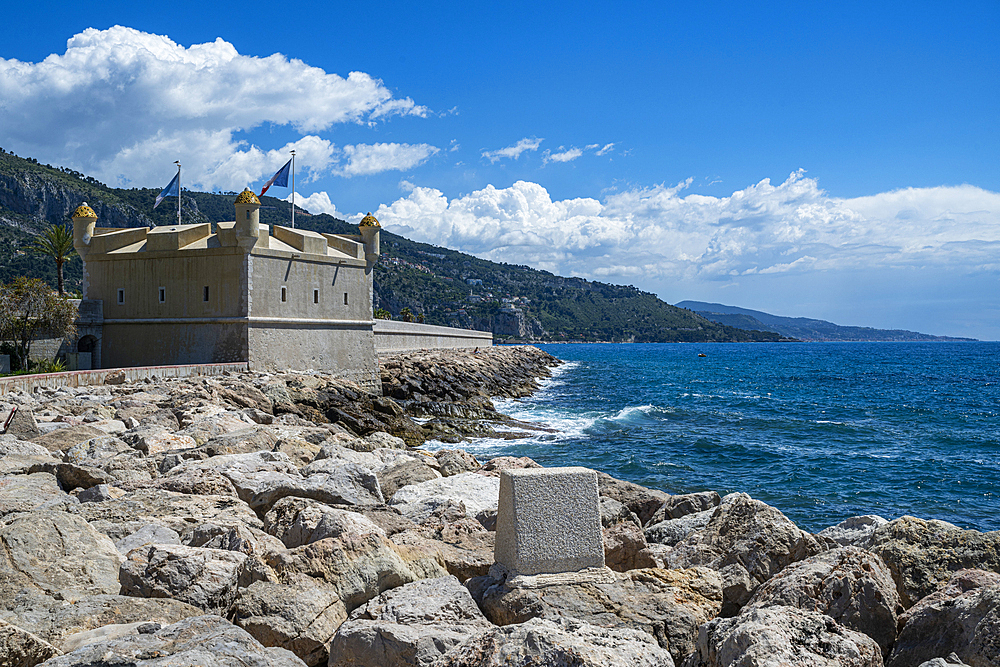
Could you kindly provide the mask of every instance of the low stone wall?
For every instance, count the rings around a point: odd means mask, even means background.
[[[492,346],[492,333],[488,332],[414,323],[375,319],[374,323],[375,347],[378,354],[426,349],[480,348]]]
[[[227,372],[244,372],[248,370],[247,362],[234,363],[156,366],[80,371],[71,371],[59,373],[14,376],[0,379],[0,396],[18,390],[30,392],[38,388],[76,387],[105,384],[109,376],[119,377],[123,374],[126,381],[132,382],[148,378],[175,378],[197,376],[222,375]]]

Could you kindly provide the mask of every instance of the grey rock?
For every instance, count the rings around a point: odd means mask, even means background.
[[[273,429],[267,426],[258,425],[210,437],[200,448],[210,456],[214,456],[271,451],[280,439]]]
[[[600,497],[600,507],[602,527],[607,528],[622,521],[632,521],[641,529],[642,525],[638,517],[620,502],[611,498],[605,497]]]
[[[410,485],[439,478],[443,475],[424,463],[415,459],[407,459],[381,470],[378,474],[380,484],[384,497],[392,498],[398,489]]]
[[[114,475],[95,467],[55,461],[47,461],[32,465],[27,472],[31,473],[44,472],[54,475],[57,479],[61,488],[68,491],[79,488],[88,489],[96,485],[107,484],[114,480]]]
[[[934,658],[923,663],[918,667],[970,667],[965,663],[955,654],[951,653],[945,658]]]
[[[746,603],[757,586],[776,574],[788,565],[826,550],[826,545],[799,528],[778,510],[744,494],[729,494],[715,511],[706,527],[690,534],[677,544],[667,556],[669,567],[679,568],[702,565],[720,571],[723,575],[723,616],[732,616]]]
[[[215,474],[225,477],[236,491],[238,496],[245,502],[249,502],[267,481],[275,479],[283,479],[283,475],[290,475],[300,477],[298,468],[292,463],[286,454],[267,451],[258,451],[249,453],[212,456],[204,460],[190,461],[171,469],[164,477],[164,481],[177,478],[204,476]]]
[[[0,620],[0,665],[7,667],[32,667],[48,659],[63,654],[60,650],[33,634],[7,622]]]
[[[426,481],[401,488],[392,497],[388,504],[395,507],[405,516],[418,523],[429,519],[442,504],[450,502],[464,506],[466,515],[474,517],[481,512],[497,510],[499,495],[499,478],[480,475],[476,473],[463,473],[454,476]]]
[[[338,538],[327,538],[294,549],[266,552],[262,557],[283,583],[304,582],[318,579],[332,586],[349,611],[384,591],[422,578],[412,571],[396,547],[385,537],[374,533],[355,537],[345,535]],[[439,567],[434,576],[442,576],[445,572]]]
[[[304,663],[288,651],[280,648],[265,648],[249,634],[220,617],[208,615],[188,618],[150,633],[137,632],[104,641],[88,644],[77,650],[49,660],[45,667],[94,667],[98,665],[128,665],[138,667],[271,667],[301,667]]]
[[[55,476],[45,472],[38,472],[31,474],[8,475],[0,478],[0,517],[15,512],[29,512],[51,502],[69,502],[69,497],[59,486]]]
[[[641,528],[629,521],[624,521],[603,529],[602,534],[605,562],[606,566],[615,571],[622,572],[638,568],[657,567],[657,562],[650,552]]]
[[[20,456],[49,458],[51,455],[48,449],[40,445],[26,440],[22,440],[11,434],[0,435],[0,457],[15,455]]]
[[[923,598],[900,618],[901,629],[891,655],[887,661],[887,667],[905,667],[953,653],[959,660],[975,667],[1000,665],[1000,574],[979,570],[960,570],[947,583],[932,594]]]
[[[91,502],[103,502],[114,499],[125,492],[118,490],[117,494],[113,492],[111,488],[106,484],[98,484],[87,488],[82,491],[76,496],[80,503]]]
[[[128,553],[120,571],[121,594],[138,597],[167,597],[185,602],[209,612],[226,614],[236,597],[237,589],[247,556],[241,552],[176,545],[156,544],[138,548]]]
[[[819,532],[819,536],[832,540],[842,546],[857,546],[863,548],[869,548],[872,543],[872,538],[876,529],[887,524],[887,520],[877,515],[863,515],[849,518],[835,526],[831,526]]]
[[[311,582],[307,585],[285,585],[263,582],[255,582],[247,588],[242,589],[233,607],[234,623],[248,632],[264,646],[281,647],[292,652],[310,666],[325,665],[329,658],[329,645],[334,634],[347,617],[346,609],[334,588],[321,582]]]
[[[181,545],[180,536],[174,531],[159,524],[147,524],[114,544],[121,554],[125,555],[133,550],[144,546],[156,544],[166,544]]]
[[[452,576],[414,582],[385,592],[354,611],[349,620],[342,624],[332,641],[330,667],[366,666],[375,667],[397,667],[430,664],[440,656],[478,632],[493,628],[479,610],[466,588]]]
[[[82,466],[101,468],[117,455],[125,453],[135,453],[124,441],[110,435],[103,435],[74,445],[67,450],[64,455],[65,462]]]
[[[895,640],[897,615],[903,610],[889,569],[877,555],[857,547],[841,547],[790,565],[759,587],[747,606],[790,606],[827,615],[846,628],[860,632],[875,640],[884,655],[888,655]]]
[[[104,432],[96,428],[83,424],[82,425],[63,428],[45,434],[30,438],[31,441],[44,447],[54,453],[61,453],[80,443],[99,437],[107,437]]]
[[[473,455],[461,450],[440,450],[434,455],[439,465],[439,471],[442,476],[446,477],[467,472],[474,472],[483,467]]]
[[[95,530],[80,517],[60,511],[37,511],[15,515],[0,524],[0,598],[25,590],[70,598],[91,594],[107,593],[111,594],[119,592],[118,570],[122,557],[108,538]]]
[[[538,665],[572,665],[576,667],[675,667],[669,652],[661,648],[646,634],[638,631],[620,628],[604,628],[569,619],[544,620],[533,619],[523,624],[491,629],[473,636],[451,650],[435,662],[435,667],[491,667],[497,665],[516,667],[532,667]]]
[[[571,575],[565,583],[553,583],[537,589],[512,587],[488,578],[470,580],[468,586],[487,618],[497,625],[519,624],[533,618],[572,618],[599,626],[640,630],[653,638],[679,662],[694,650],[700,626],[718,615],[722,602],[722,582],[718,574],[706,568],[692,568],[685,570],[651,569],[632,570],[607,583],[573,581]]]
[[[904,516],[876,529],[870,549],[881,557],[891,570],[904,607],[908,608],[949,580],[952,574],[962,569],[976,568],[1000,573],[1000,531],[984,533],[961,529],[946,522],[935,520],[928,521],[908,516]]]
[[[714,508],[702,512],[692,513],[676,519],[667,519],[651,525],[644,530],[644,534],[648,542],[670,546],[674,546],[695,531],[706,527],[714,514]]]
[[[882,667],[882,656],[878,645],[866,635],[844,628],[825,615],[792,607],[774,606],[748,608],[737,617],[716,619],[700,627],[698,637],[697,650],[683,662],[684,667],[772,667]]]
[[[688,515],[699,513],[713,509],[721,504],[721,498],[717,492],[713,491],[692,493],[670,496],[651,518],[648,523],[651,525],[665,520],[682,518]]]
[[[175,600],[135,598],[117,595],[94,595],[68,600],[27,593],[23,593],[5,599],[0,612],[0,618],[31,632],[65,652],[68,639],[107,625],[155,622],[166,625],[184,618],[204,614],[199,609]]]
[[[318,473],[303,477],[297,474],[272,473],[260,486],[249,502],[250,506],[259,512],[266,512],[280,499],[289,496],[309,498],[330,504],[356,505],[379,504],[384,502],[376,475],[367,469],[352,463],[345,463],[325,473]]]
[[[31,440],[38,436],[42,433],[38,426],[31,410],[20,406],[16,411],[4,432],[5,435],[13,436],[22,440]],[[6,422],[7,415],[2,416]]]
[[[168,527],[182,536],[194,526],[203,523],[215,523],[221,525],[244,525],[255,528],[262,528],[262,522],[247,505],[234,497],[182,494],[153,488],[134,491],[111,503],[88,503],[79,506],[78,514],[114,540],[120,540],[148,523],[155,523]]]
[[[656,512],[672,497],[661,491],[649,489],[635,484],[614,478],[602,472],[598,472],[598,483],[600,496],[614,499],[626,506],[629,510],[637,515],[644,526],[647,525]]]
[[[406,443],[400,438],[381,431],[377,431],[361,438],[364,447],[358,451],[373,451],[380,448],[393,449],[406,449]]]
[[[268,512],[265,517],[265,528],[269,534],[279,539],[289,549],[309,544],[325,538],[339,538],[346,535],[355,537],[368,534],[386,535],[385,531],[362,514],[332,507],[316,501],[294,497],[286,497],[278,501]]]

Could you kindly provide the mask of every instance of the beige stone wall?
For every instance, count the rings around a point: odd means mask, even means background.
[[[332,372],[353,380],[372,392],[380,389],[371,318],[371,303],[368,294],[370,280],[361,261],[348,261],[305,254],[293,259],[285,252],[256,249],[249,257],[250,292],[249,357],[251,367],[259,370],[310,369]],[[282,302],[282,288],[286,290]]]
[[[244,255],[239,248],[212,248],[214,249],[132,253],[120,256],[108,255],[87,257],[88,299],[102,299],[104,320],[146,318],[169,318],[230,317],[245,316],[247,311],[244,293]],[[118,304],[118,289],[124,289],[125,302]],[[159,302],[159,290],[164,287],[164,303]],[[204,289],[209,287],[209,300],[204,301]]]
[[[381,392],[378,366],[374,351],[374,341],[370,323],[323,323],[266,321],[262,322],[252,319],[249,328],[249,353],[250,365],[253,370],[279,371],[286,370],[323,370],[354,381],[369,391]]]
[[[371,321],[371,304],[368,296],[370,277],[364,272],[363,262],[343,263],[336,259],[304,254],[292,260],[287,252],[256,250],[250,257],[250,317]],[[284,286],[286,299],[282,301],[281,291]]]
[[[175,321],[151,320],[147,322],[113,323],[105,322],[102,346],[102,368],[119,368],[137,366],[246,362],[248,353],[247,326],[244,318],[237,318],[227,321],[221,320]]]
[[[492,346],[492,334],[488,332],[469,330],[447,327],[387,320],[374,320],[375,347],[377,352],[397,352],[426,349],[472,348]]]

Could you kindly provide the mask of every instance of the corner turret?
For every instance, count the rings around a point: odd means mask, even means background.
[[[260,236],[259,219],[259,209],[261,205],[257,196],[247,188],[237,198],[235,202],[236,216],[234,228],[237,242],[244,252],[249,252],[256,244]]]
[[[369,211],[366,216],[362,219],[359,225],[359,230],[361,234],[365,250],[365,257],[367,264],[367,270],[370,270],[378,260],[380,253],[380,223]]]
[[[97,216],[93,209],[85,202],[72,213],[71,218],[73,222],[74,246],[75,249],[81,257],[85,256],[89,250],[91,240],[95,231]]]

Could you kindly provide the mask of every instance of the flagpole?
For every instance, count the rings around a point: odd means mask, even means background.
[[[180,180],[181,164],[179,161],[175,161],[175,164],[177,164],[178,172],[178,211],[177,209],[178,225],[182,224],[181,223],[181,185]]]
[[[292,164],[291,168],[292,176],[291,208],[291,228],[294,229],[295,227],[295,202],[294,175],[295,177],[294,161],[296,153],[295,150],[291,150],[292,160]]]

